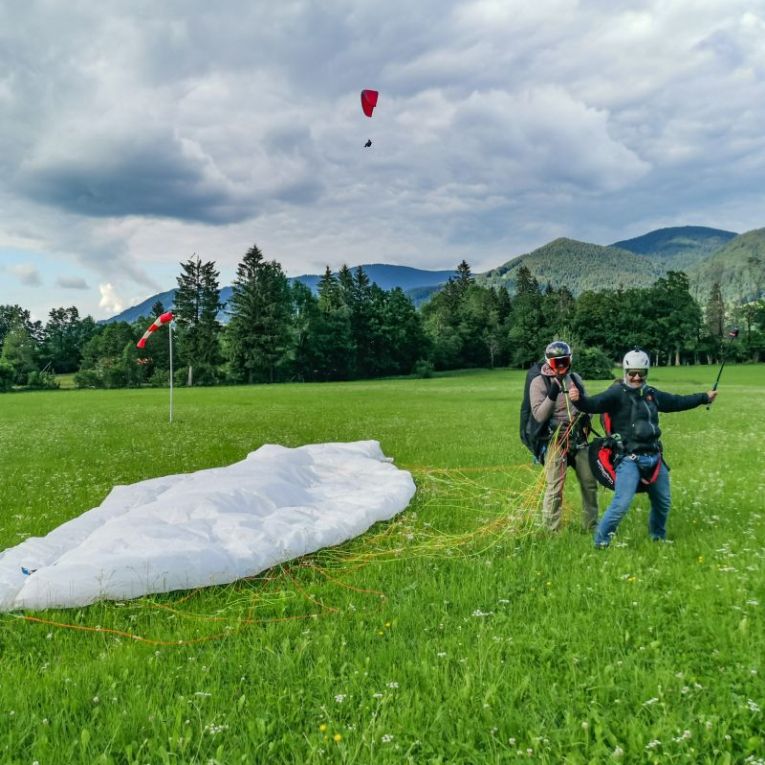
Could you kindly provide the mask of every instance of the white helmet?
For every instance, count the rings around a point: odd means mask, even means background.
[[[624,355],[623,362],[623,368],[625,371],[629,369],[638,369],[647,371],[650,367],[650,358],[645,352],[637,348],[636,348]]]

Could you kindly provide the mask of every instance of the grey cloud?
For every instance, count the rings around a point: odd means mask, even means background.
[[[56,281],[56,286],[64,289],[81,290],[85,290],[89,289],[87,282],[82,277],[59,277]]]
[[[8,266],[6,270],[17,278],[22,285],[32,287],[38,287],[43,285],[41,276],[37,268],[31,265],[25,264]]]
[[[220,224],[244,219],[252,211],[218,182],[206,176],[205,170],[198,158],[185,156],[178,142],[169,140],[143,142],[126,139],[122,142],[106,140],[95,153],[67,158],[34,160],[22,168],[18,177],[18,187],[33,200],[88,217],[119,217],[133,215],[155,217],[166,217]]]

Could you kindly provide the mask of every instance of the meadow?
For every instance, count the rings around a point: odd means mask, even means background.
[[[294,446],[311,442],[377,439],[398,465],[413,471],[419,492],[405,513],[352,542],[233,585],[65,610],[0,615],[0,762],[45,765],[57,763],[607,763],[765,763],[765,501],[765,376],[762,366],[726,367],[715,406],[661,417],[674,497],[667,544],[648,541],[646,498],[637,499],[610,550],[597,550],[579,526],[578,486],[568,471],[565,529],[554,537],[534,525],[541,490],[540,473],[517,438],[523,372],[505,370],[468,372],[429,379],[175,390],[175,422],[167,423],[167,390],[62,391],[0,395],[0,550],[50,530],[100,503],[114,485],[235,462],[266,442]],[[657,369],[650,379],[657,387],[684,394],[710,388],[716,368]],[[601,511],[610,496],[601,490]]]

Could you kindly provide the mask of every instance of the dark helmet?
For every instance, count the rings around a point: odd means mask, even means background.
[[[569,345],[563,341],[557,340],[550,343],[545,350],[545,358],[552,369],[556,371],[567,369],[571,364],[573,354]]]

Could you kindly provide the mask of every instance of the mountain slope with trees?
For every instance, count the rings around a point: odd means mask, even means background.
[[[659,229],[638,237],[617,242],[610,246],[630,251],[639,255],[645,255],[659,263],[668,270],[686,270],[711,255],[737,236],[734,232],[700,226],[684,226]]]
[[[762,298],[765,294],[765,227],[744,233],[731,240],[723,247],[687,271],[690,282],[692,294],[698,299],[704,300],[715,284],[719,284],[723,299],[727,304],[749,302]]]
[[[650,259],[613,247],[606,247],[565,238],[559,238],[536,250],[509,261],[497,268],[476,277],[476,284],[494,287],[502,286],[515,293],[518,270],[524,266],[541,285],[550,284],[554,287],[565,287],[574,295],[592,289],[598,289],[604,286],[645,287],[653,283],[664,271]]]

